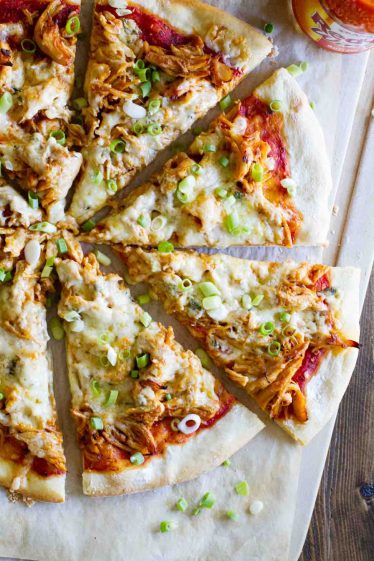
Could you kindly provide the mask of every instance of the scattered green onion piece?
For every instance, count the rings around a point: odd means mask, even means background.
[[[212,152],[216,152],[217,150],[216,146],[213,144],[204,144],[203,148],[203,152],[208,153]]]
[[[272,333],[273,333],[275,327],[273,323],[269,321],[267,322],[262,323],[259,329],[260,333],[265,336],[269,335]]]
[[[105,407],[106,406],[114,405],[116,403],[118,396],[118,390],[110,390],[107,399],[105,403]]]
[[[138,59],[135,63],[133,68],[135,69],[133,70],[138,70],[146,68],[145,67],[145,63],[142,59]]]
[[[204,297],[216,295],[220,295],[220,291],[218,289],[215,284],[209,281],[205,281],[198,284],[198,287]]]
[[[211,509],[214,505],[216,501],[216,500],[213,494],[209,492],[208,492],[204,494],[199,503],[199,507],[202,508],[206,508]]]
[[[270,356],[274,357],[279,355],[281,350],[281,346],[280,342],[276,341],[273,341],[268,345],[267,352]]]
[[[92,393],[94,396],[95,397],[99,397],[101,394],[101,389],[98,380],[92,379],[90,384]]]
[[[67,253],[68,251],[68,247],[65,240],[62,238],[61,238],[56,241],[56,245],[59,253],[62,254]]]
[[[192,133],[195,137],[196,136],[200,135],[203,129],[200,127],[195,127],[192,129]]]
[[[99,169],[92,174],[92,182],[95,184],[99,185],[103,180],[103,175],[101,171]]]
[[[82,231],[87,232],[91,231],[96,225],[95,221],[92,219],[90,219],[88,220],[82,224],[81,229]]]
[[[152,83],[153,82],[159,82],[160,80],[160,74],[157,70],[153,70],[151,76]]]
[[[163,241],[158,244],[158,252],[163,253],[169,253],[173,252],[174,248],[173,244],[171,242],[165,241]]]
[[[140,305],[145,305],[150,303],[151,299],[150,295],[147,292],[146,294],[142,294],[137,297],[137,300]]]
[[[170,531],[175,527],[174,523],[167,521],[161,521],[160,524],[160,531],[161,533],[165,533]]]
[[[120,351],[118,355],[119,360],[123,361],[124,360],[128,359],[131,355],[131,353],[129,349],[124,349]]]
[[[252,304],[255,308],[256,307],[261,303],[264,298],[264,295],[260,294],[258,295],[256,295],[252,300]]]
[[[61,340],[63,339],[65,334],[63,326],[61,322],[58,317],[54,317],[50,320],[49,324],[50,330],[52,335],[55,340]]]
[[[151,230],[154,231],[158,231],[162,229],[166,224],[167,220],[166,219],[163,215],[159,215],[152,219],[151,224]]]
[[[115,139],[110,142],[110,151],[113,153],[117,154],[121,154],[125,151],[126,147],[126,143],[123,140],[119,139]]]
[[[228,191],[226,189],[222,188],[216,188],[214,192],[215,192],[215,195],[222,199],[226,199],[228,196]]]
[[[193,173],[195,175],[201,175],[203,171],[201,166],[200,165],[196,163],[197,164],[193,164],[190,169],[191,173]]]
[[[0,282],[3,282],[5,280],[6,272],[3,268],[0,268]]]
[[[138,121],[134,123],[132,128],[134,132],[138,135],[143,134],[145,129],[145,128],[144,124],[140,121]]]
[[[267,34],[271,34],[272,33],[274,29],[274,25],[273,24],[269,22],[264,25],[264,30]]]
[[[41,273],[41,278],[47,278],[51,275],[53,268],[52,266],[45,265]]]
[[[231,465],[231,461],[230,459],[226,459],[222,464],[222,466],[226,467],[230,467]]]
[[[54,138],[58,144],[63,145],[61,146],[65,145],[66,141],[66,136],[63,130],[59,129],[58,129],[50,132],[49,137]]]
[[[94,416],[90,418],[90,424],[92,429],[97,430],[103,430],[104,426],[103,420],[99,417]]]
[[[152,87],[150,80],[145,82],[143,82],[140,86],[140,88],[142,95],[143,98],[147,97],[151,91]]]
[[[222,156],[219,160],[219,162],[221,166],[226,168],[229,164],[230,163],[229,158],[225,157],[227,156]]]
[[[249,487],[247,481],[243,480],[235,485],[235,490],[238,495],[244,496],[248,496],[249,492]]]
[[[1,95],[0,100],[0,113],[3,114],[7,113],[11,108],[13,105],[13,100],[12,96],[9,92],[5,92]]]
[[[139,377],[139,370],[134,369],[132,370],[131,370],[130,374],[131,378],[136,379],[140,378]]]
[[[106,345],[111,342],[112,338],[108,332],[104,332],[99,335],[98,340],[99,345]]]
[[[263,176],[264,172],[263,167],[262,165],[258,163],[254,163],[251,168],[251,175],[252,179],[256,182],[259,182],[263,180]]]
[[[302,61],[299,66],[302,71],[302,72],[306,72],[309,66],[309,63],[306,61]]]
[[[229,108],[232,104],[232,99],[230,95],[230,93],[220,100],[219,105],[221,110],[223,111]]]
[[[144,327],[148,327],[152,321],[152,317],[147,312],[143,312],[142,316],[140,317],[140,321]]]
[[[150,225],[150,221],[149,217],[142,215],[140,215],[137,220],[137,223],[144,228],[148,228]]]
[[[160,98],[156,98],[149,101],[148,106],[148,113],[151,115],[153,115],[158,112],[161,106],[161,100]]]
[[[56,226],[47,221],[43,221],[43,222],[36,223],[29,226],[29,230],[34,231],[40,231],[46,233],[54,233],[56,230]]]
[[[31,208],[35,210],[36,209],[38,209],[39,205],[39,200],[38,196],[35,192],[31,191],[28,191],[28,203],[30,207]]]
[[[99,263],[103,265],[104,266],[110,266],[111,264],[111,259],[106,255],[97,249],[95,249],[94,253]]]
[[[139,465],[143,464],[145,460],[143,454],[139,452],[137,452],[131,456],[130,457],[130,462],[134,465]]]
[[[36,45],[34,41],[26,38],[21,41],[21,47],[23,51],[29,54],[32,54],[36,52]]]
[[[309,104],[312,110],[315,110],[316,106],[314,101],[310,101],[310,102]]]
[[[136,358],[136,362],[138,369],[145,368],[149,364],[149,360],[150,356],[149,353],[145,353],[137,357]]]
[[[269,106],[272,112],[279,112],[281,111],[283,106],[281,101],[279,100],[272,100]]]
[[[192,511],[192,515],[194,516],[198,516],[201,512],[201,508],[198,507],[196,508]]]
[[[235,195],[229,195],[226,199],[224,203],[224,206],[227,211],[231,209],[231,208],[236,202],[236,198],[233,196]]]
[[[106,355],[102,355],[101,357],[100,355],[100,363],[104,368],[108,368],[110,365],[110,363]]]
[[[193,284],[191,280],[187,278],[186,278],[182,280],[182,281],[178,286],[179,289],[183,292],[184,292],[188,291],[192,289]]]
[[[2,401],[3,400],[5,396],[4,397],[4,393],[0,392],[0,401]]]
[[[211,368],[212,365],[211,360],[209,356],[204,349],[200,348],[196,348],[195,353],[198,357],[200,360],[203,367],[208,369]]]
[[[76,110],[81,111],[83,108],[87,107],[88,104],[86,99],[82,97],[80,97],[73,100],[73,106]]]
[[[50,256],[52,257],[47,258],[46,263],[47,266],[52,267],[53,267],[55,260],[55,256]]]
[[[296,77],[302,74],[303,72],[303,71],[300,66],[301,65],[294,64],[292,64],[287,67],[287,70],[291,76]]]
[[[176,506],[176,507],[179,511],[184,512],[186,511],[188,507],[188,503],[184,497],[182,497],[177,501]]]
[[[6,283],[7,282],[11,280],[13,275],[12,272],[13,271],[9,271],[5,272],[5,275],[2,282]]]
[[[233,209],[233,212],[232,212],[225,217],[225,222],[224,220],[225,227],[228,232],[233,235],[237,235],[241,233],[241,222],[237,211]]]
[[[216,295],[217,296],[210,296],[203,298],[202,304],[204,309],[208,311],[217,309],[218,308],[222,305],[222,302],[221,297]]]
[[[72,16],[74,17],[69,18],[66,23],[65,28],[66,33],[70,36],[78,34],[81,28],[80,19],[76,16]]]
[[[248,310],[250,310],[251,309],[253,305],[251,296],[248,294],[244,294],[241,299],[241,303],[242,307]]]
[[[166,401],[170,401],[172,399],[172,395],[170,393],[166,393],[168,394],[165,394],[165,399]]]
[[[136,71],[137,76],[138,76],[142,83],[149,82],[151,75],[151,70],[148,68],[144,68]]]
[[[106,181],[106,191],[110,194],[114,194],[117,192],[118,188],[116,181],[112,179],[110,179]]]
[[[156,123],[153,123],[148,125],[147,130],[148,133],[153,136],[156,136],[162,133],[162,127],[160,124]]]
[[[230,511],[226,511],[226,516],[233,521],[238,521],[240,518],[239,513],[238,515],[235,511],[229,510]]]
[[[291,314],[288,312],[284,311],[279,314],[279,318],[282,323],[289,323],[289,322],[291,318]]]

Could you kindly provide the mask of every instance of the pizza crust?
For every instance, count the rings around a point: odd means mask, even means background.
[[[303,215],[303,220],[294,245],[320,245],[326,242],[330,220],[330,211],[329,198],[332,188],[332,182],[330,166],[323,132],[314,112],[310,106],[307,97],[298,84],[285,68],[281,68],[255,90],[254,94],[264,102],[269,103],[274,99],[282,101],[282,112],[284,119],[284,132],[288,146],[291,174],[297,185],[294,201],[296,207]]]
[[[43,477],[39,475],[34,471],[30,471],[24,475],[21,472],[22,466],[13,461],[0,458],[0,485],[17,492],[24,496],[38,501],[55,502],[64,502],[65,498],[65,485],[66,473],[57,476]]]
[[[236,403],[231,410],[212,427],[201,431],[186,443],[182,445],[169,445],[162,457],[154,458],[143,467],[137,467],[118,473],[83,472],[83,490],[86,495],[107,496],[134,493],[174,484],[192,479],[218,466],[242,447],[258,433],[265,426],[260,419],[241,404]]]
[[[358,357],[358,348],[349,348],[336,354],[330,352],[324,359],[316,375],[311,378],[307,385],[307,407],[309,418],[306,423],[302,424],[290,419],[286,421],[277,421],[277,423],[299,442],[305,445],[324,427],[337,410],[349,383]],[[341,329],[347,338],[357,341],[359,340],[359,290],[360,270],[348,267],[340,268],[331,268],[332,280],[332,285],[343,293],[341,316]]]

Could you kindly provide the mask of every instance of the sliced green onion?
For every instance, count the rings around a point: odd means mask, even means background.
[[[98,380],[92,379],[90,384],[92,393],[94,396],[95,397],[99,397],[101,394],[101,389]]]
[[[200,348],[196,348],[195,353],[198,357],[200,360],[203,367],[208,369],[211,368],[212,365],[211,360],[209,356],[204,349]]]
[[[263,180],[263,176],[264,172],[263,167],[262,165],[258,163],[254,163],[251,168],[251,175],[252,179],[256,182],[259,182]]]
[[[279,314],[279,318],[282,323],[289,323],[289,322],[291,318],[291,314],[288,312],[284,311]]]
[[[12,96],[9,92],[5,92],[1,95],[0,100],[0,113],[3,114],[7,113],[11,108],[13,105],[13,100]]]
[[[306,72],[309,66],[309,63],[306,61],[302,61],[299,66],[302,71],[302,72]]]
[[[35,210],[36,209],[38,209],[39,205],[39,200],[38,196],[35,192],[31,191],[28,191],[28,203],[30,207],[31,208]]]
[[[162,127],[160,124],[156,123],[152,123],[148,125],[147,130],[148,133],[153,136],[156,136],[162,133]]]
[[[214,310],[222,306],[222,301],[220,296],[210,296],[208,297],[203,298],[202,304],[204,309],[207,310]]]
[[[145,68],[145,63],[142,59],[138,59],[135,63],[133,68],[135,69],[133,70],[139,70]]]
[[[5,283],[11,280],[13,275],[12,272],[13,271],[7,271],[4,276],[2,282]]]
[[[73,100],[73,106],[76,110],[80,111],[84,108],[88,106],[87,100],[85,98],[81,97],[80,97]]]
[[[88,232],[95,228],[96,224],[94,220],[92,219],[90,219],[88,220],[82,224],[81,229],[83,231]]]
[[[34,231],[40,231],[46,233],[52,233],[56,232],[57,229],[55,225],[50,223],[50,222],[45,221],[43,222],[36,223],[29,226],[29,230]]]
[[[138,135],[143,134],[145,130],[145,126],[143,122],[139,121],[138,121],[134,123],[132,128],[134,132]]]
[[[151,224],[151,230],[154,231],[158,231],[162,229],[166,224],[167,222],[166,218],[162,215],[159,215],[152,219]]]
[[[230,95],[231,94],[229,94],[220,100],[219,105],[221,110],[223,111],[230,107],[232,103],[232,99]]]
[[[250,310],[251,309],[253,305],[251,296],[248,294],[244,294],[241,299],[241,303],[242,307],[248,310]]]
[[[5,278],[6,274],[5,270],[2,268],[0,268],[0,282],[3,282]]]
[[[131,356],[131,353],[129,349],[124,349],[119,352],[118,357],[120,361],[123,361],[127,359]]]
[[[184,278],[180,284],[179,282],[178,289],[181,290],[183,292],[190,291],[193,285],[193,284],[191,280],[187,278]]]
[[[189,202],[193,200],[194,188],[196,184],[196,178],[192,175],[188,175],[178,183],[178,187],[176,193],[177,198],[183,203]]]
[[[256,307],[261,303],[264,298],[264,295],[260,294],[258,295],[256,295],[252,300],[252,305]]]
[[[150,225],[150,219],[148,216],[140,215],[137,220],[137,223],[144,228],[148,228]]]
[[[272,112],[280,112],[282,109],[283,105],[281,100],[272,100],[269,106]]]
[[[4,393],[0,392],[0,401],[2,401],[3,400],[5,396],[4,397]]]
[[[201,166],[200,165],[196,163],[197,164],[193,164],[190,169],[191,173],[193,173],[195,175],[201,175],[203,171]]]
[[[303,71],[300,66],[301,65],[294,64],[292,64],[287,67],[287,70],[291,76],[296,77],[302,74],[303,72]]]
[[[78,34],[81,28],[80,19],[76,16],[72,16],[74,17],[69,18],[66,23],[65,28],[66,33],[70,36]]]
[[[143,98],[147,97],[151,91],[152,87],[152,86],[150,81],[144,81],[140,86],[140,88],[142,95]]]
[[[23,51],[29,54],[32,54],[36,52],[36,45],[34,41],[30,39],[26,38],[21,41],[21,47]]]
[[[112,341],[113,337],[107,332],[102,332],[98,337],[98,341],[99,345],[105,346],[106,345]]]
[[[63,339],[65,334],[63,326],[61,322],[58,317],[54,317],[50,320],[49,324],[50,330],[52,335],[55,340],[61,340]]]
[[[225,157],[227,156],[222,156],[219,160],[219,162],[221,166],[226,168],[229,164],[230,162],[229,158]]]
[[[105,402],[105,406],[108,406],[113,405],[116,403],[118,396],[118,390],[110,390],[106,401]]]
[[[152,321],[152,317],[147,312],[143,312],[143,313],[140,318],[140,322],[141,322],[143,326],[147,328],[150,324]]]
[[[212,152],[216,152],[217,150],[216,146],[213,144],[206,143],[208,144],[204,144],[203,148],[203,152],[208,153]]]
[[[53,267],[51,266],[45,265],[41,273],[41,278],[48,278],[51,274],[53,270]]]
[[[165,533],[170,531],[176,527],[174,526],[176,526],[174,522],[167,521],[163,521],[161,522],[160,523],[160,531],[161,533]]]
[[[137,452],[130,456],[130,462],[134,465],[140,465],[144,463],[145,459],[142,453],[138,452]]]
[[[229,211],[234,204],[236,203],[236,198],[233,196],[235,195],[229,195],[225,201],[224,202],[224,206],[226,211]]]
[[[59,253],[62,254],[67,253],[68,251],[68,247],[65,240],[62,238],[61,238],[56,241],[56,245]]]
[[[268,345],[267,352],[270,356],[274,357],[279,355],[281,350],[281,346],[280,342],[276,341],[273,341]]]
[[[204,297],[216,295],[220,295],[220,291],[219,290],[214,283],[213,283],[209,281],[205,281],[198,284],[198,287]]]
[[[265,336],[269,335],[273,332],[275,328],[274,323],[273,323],[269,321],[267,322],[262,323],[259,329],[260,333]]]
[[[148,104],[148,113],[151,115],[153,115],[158,112],[161,106],[161,100],[160,98],[157,98],[150,100]]]
[[[106,355],[102,355],[101,357],[100,355],[100,363],[104,368],[108,368],[110,365],[109,361]]]
[[[137,357],[136,358],[136,362],[137,366],[139,369],[147,367],[147,366],[149,363],[150,356],[149,353],[145,353]]]
[[[174,248],[173,244],[171,242],[165,241],[163,241],[158,244],[158,252],[163,253],[169,253],[173,252]]]
[[[226,467],[230,467],[231,465],[231,461],[230,459],[226,459],[222,464],[222,466]]]
[[[208,492],[204,494],[199,503],[199,507],[202,508],[207,508],[209,509],[213,507],[216,501],[216,500],[213,494],[209,492]]]
[[[202,509],[198,507],[196,508],[192,511],[192,515],[194,516],[198,516],[201,512]]]
[[[136,379],[140,378],[139,377],[139,370],[134,369],[132,370],[131,370],[130,374],[131,378]]]
[[[150,303],[151,299],[150,295],[148,293],[146,294],[142,294],[137,297],[137,300],[140,305],[145,305]]]
[[[172,395],[170,393],[166,393],[165,395],[165,399],[166,401],[170,401],[172,399]]]
[[[247,481],[243,480],[235,485],[235,490],[238,495],[244,496],[248,496],[249,492],[249,487]]]
[[[267,34],[271,34],[272,33],[274,29],[274,25],[273,24],[269,22],[264,25],[264,30]]]
[[[92,429],[97,430],[103,430],[104,426],[103,420],[99,417],[94,416],[90,418],[90,424]]]
[[[151,75],[151,70],[148,68],[144,68],[136,71],[136,73],[142,83],[149,82]]]
[[[103,265],[104,266],[110,266],[111,264],[111,259],[106,255],[97,249],[95,249],[94,253],[99,263]]]
[[[235,511],[229,510],[230,511],[226,511],[226,516],[230,519],[234,521],[238,521],[240,518],[239,513],[238,515]]]
[[[312,110],[315,110],[316,106],[314,101],[310,101],[310,102],[309,104]]]
[[[222,199],[226,199],[228,196],[228,192],[226,189],[222,188],[216,188],[214,192],[216,196]]]
[[[110,179],[106,181],[106,191],[110,194],[114,194],[117,192],[118,188],[116,181],[112,179]]]
[[[115,139],[111,141],[109,146],[111,152],[117,154],[121,154],[125,151],[126,147],[126,143],[123,140],[119,139]]]
[[[95,184],[99,185],[103,180],[103,175],[101,171],[99,169],[92,174],[92,182]]]
[[[230,214],[228,214],[225,218],[224,224],[226,229],[229,233],[233,235],[237,235],[241,233],[241,223],[237,210],[233,210]]]
[[[58,129],[50,132],[49,137],[55,139],[57,143],[63,146],[66,142],[66,136],[63,130],[59,129]]]
[[[184,497],[182,497],[177,501],[176,506],[176,507],[179,511],[184,512],[186,511],[188,507],[188,503]]]
[[[157,70],[153,70],[151,76],[152,83],[153,82],[159,82],[160,80],[160,74]]]
[[[52,256],[46,259],[46,265],[52,267],[53,267],[55,260],[55,256]]]

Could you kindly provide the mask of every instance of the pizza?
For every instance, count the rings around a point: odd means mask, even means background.
[[[76,423],[79,443],[83,458],[83,491],[89,495],[114,495],[141,491],[190,479],[219,464],[242,446],[262,428],[263,424],[256,416],[236,401],[201,363],[198,357],[190,350],[186,350],[175,340],[172,328],[167,328],[152,320],[151,316],[132,300],[128,289],[117,274],[102,274],[95,256],[91,252],[80,262],[70,259],[56,259],[56,269],[63,289],[57,312],[64,322],[69,376],[72,398],[72,413]]]
[[[117,243],[150,246],[156,246],[161,242],[168,241],[179,247],[199,246],[224,247],[235,245],[316,245],[325,243],[329,224],[329,197],[331,189],[331,177],[322,130],[306,97],[295,80],[286,69],[279,69],[247,98],[237,102],[230,112],[221,114],[210,126],[208,130],[197,137],[187,151],[174,155],[150,181],[136,188],[105,217],[90,234],[90,239]]]
[[[218,9],[195,0],[186,2],[182,0],[141,0],[129,3],[119,0],[96,0],[90,53],[85,82],[85,89],[88,105],[83,111],[88,140],[83,152],[83,167],[69,212],[80,224],[107,204],[115,193],[125,187],[133,176],[153,160],[158,152],[191,127],[194,122],[220,101],[224,105],[231,103],[228,94],[270,51],[273,46],[263,35],[244,22]]]
[[[62,502],[65,496],[65,461],[62,445],[62,436],[57,424],[55,403],[53,395],[51,357],[47,349],[48,335],[43,292],[40,283],[40,268],[44,252],[35,232],[22,249],[22,255],[12,259],[8,252],[3,253],[3,247],[12,246],[3,242],[7,234],[0,230],[0,484],[27,497],[43,501]]]
[[[358,355],[359,319],[358,302],[359,270],[347,267],[343,268],[287,261],[278,263],[243,260],[222,254],[209,255],[192,252],[165,253],[126,248],[120,251],[132,282],[150,282],[151,294],[160,299],[167,312],[172,314],[189,329],[219,367],[223,368],[230,379],[246,390],[263,410],[298,441],[305,444],[324,426],[336,410],[350,379]]]
[[[68,105],[74,82],[74,63],[77,34],[80,28],[79,17],[80,0],[0,0],[0,158],[2,175],[18,183],[22,188],[38,197],[50,221],[55,222],[64,218],[65,197],[80,169],[82,155],[70,148],[74,143],[74,127],[84,132],[82,127],[71,123],[72,113]]]

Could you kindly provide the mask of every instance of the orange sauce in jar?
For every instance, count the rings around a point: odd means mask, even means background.
[[[302,30],[321,47],[333,51],[343,53],[358,53],[374,47],[374,0],[292,0],[292,7],[297,22]]]

